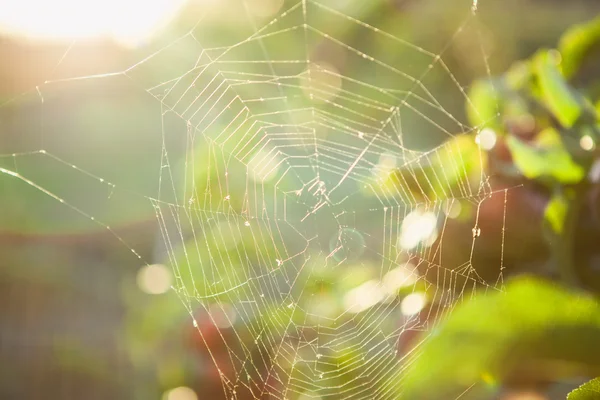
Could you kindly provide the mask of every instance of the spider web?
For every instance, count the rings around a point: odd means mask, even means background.
[[[431,330],[440,318],[436,309],[450,310],[476,288],[502,290],[502,260],[498,260],[496,280],[490,281],[478,275],[471,263],[473,244],[484,234],[476,222],[467,231],[472,253],[460,265],[446,266],[440,261],[446,225],[460,205],[470,205],[476,216],[482,203],[493,194],[483,171],[474,182],[463,169],[462,154],[451,139],[477,133],[481,127],[470,126],[459,110],[469,103],[466,84],[445,64],[445,54],[461,35],[478,35],[477,2],[463,5],[464,19],[444,45],[431,51],[352,16],[321,0],[301,0],[262,26],[248,14],[248,5],[241,3],[244,26],[223,40],[203,33],[203,19],[189,31],[123,70],[106,74],[54,79],[36,88],[42,107],[46,90],[72,87],[98,80],[133,85],[151,96],[160,108],[156,121],[161,122],[160,169],[156,174],[157,192],[148,195],[97,174],[45,149],[1,155],[6,162],[0,172],[41,192],[67,209],[102,227],[145,263],[150,264],[116,229],[86,208],[86,203],[76,202],[37,182],[17,165],[25,157],[41,157],[75,171],[83,180],[81,191],[95,185],[95,196],[119,204],[112,196],[134,197],[152,206],[160,232],[160,248],[174,278],[170,296],[177,296],[201,338],[206,336],[198,311],[219,328],[220,346],[227,348],[224,356],[206,339],[209,354],[221,379],[224,396],[279,399],[330,398],[377,399],[396,398],[402,393],[404,371],[419,354],[418,343],[407,349],[402,345],[411,332]],[[442,194],[433,199],[417,180],[417,189],[401,175],[389,179],[398,169],[410,176],[426,175],[426,184],[438,187]],[[168,124],[176,120],[185,125],[184,157],[169,147],[175,134]],[[429,149],[417,150],[409,143],[427,135],[433,138]],[[427,167],[441,160],[447,163],[440,173],[426,174]],[[488,75],[487,58],[482,47],[476,49]],[[343,68],[322,55],[341,55]],[[345,34],[350,29],[365,40],[349,40]],[[476,159],[481,160],[484,150],[477,150]],[[444,87],[443,94],[430,87]]]

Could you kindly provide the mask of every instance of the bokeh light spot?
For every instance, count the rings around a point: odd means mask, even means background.
[[[483,149],[488,151],[494,148],[496,144],[497,140],[497,135],[492,129],[488,128],[484,128],[475,138],[476,143]]]
[[[256,152],[256,153],[248,163],[248,169],[250,177],[257,182],[265,183],[271,181],[278,174],[280,158],[272,152],[262,149]]]
[[[383,283],[385,288],[387,292],[391,295],[395,294],[398,289],[411,285],[415,283],[418,277],[417,273],[412,270],[417,269],[411,264],[403,264],[387,272],[383,279]]]
[[[163,400],[198,400],[198,397],[194,390],[188,387],[182,386],[170,390],[166,392],[163,396]]]
[[[400,307],[402,314],[406,316],[411,316],[416,314],[420,312],[426,305],[427,301],[425,293],[420,292],[416,292],[408,295],[401,301]]]
[[[580,146],[583,150],[590,151],[594,150],[595,148],[595,143],[593,139],[590,135],[585,135],[580,138]]]
[[[447,201],[445,207],[445,212],[448,218],[454,219],[459,217],[461,213],[462,209],[461,201],[454,199]]]
[[[398,247],[409,250],[417,247],[420,243],[429,244],[431,243],[431,239],[436,237],[437,233],[437,218],[435,214],[431,212],[424,212],[420,210],[415,210],[406,216],[402,224]]]
[[[171,286],[171,271],[166,266],[159,264],[143,266],[138,272],[137,277],[137,283],[139,288],[144,292],[148,294],[162,294],[168,291]]]
[[[385,293],[377,280],[371,280],[349,291],[344,298],[344,303],[346,310],[352,313],[359,313],[377,304],[385,298]]]

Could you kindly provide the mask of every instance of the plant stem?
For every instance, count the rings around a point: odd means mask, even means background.
[[[553,257],[557,267],[558,273],[562,281],[566,284],[575,287],[580,287],[581,284],[575,272],[574,265],[574,239],[579,219],[583,201],[583,192],[580,188],[576,188],[568,195],[568,205],[563,227],[561,234],[554,234],[555,243],[551,243]]]

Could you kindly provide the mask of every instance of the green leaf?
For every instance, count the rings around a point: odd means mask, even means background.
[[[555,233],[560,234],[562,233],[564,226],[565,218],[567,214],[568,206],[567,200],[564,196],[560,195],[554,195],[548,204],[545,210],[545,218],[548,222]]]
[[[504,80],[509,88],[514,91],[518,91],[522,89],[531,82],[532,77],[533,73],[532,68],[532,63],[529,61],[517,61],[508,69],[504,75]]]
[[[562,56],[562,66],[563,74],[567,77],[571,77],[577,72],[585,58],[592,48],[600,43],[600,16],[584,24],[576,25],[565,32],[560,39],[558,48]]]
[[[413,359],[403,377],[404,390],[402,395],[407,399],[432,399],[455,398],[470,388],[465,398],[481,399],[493,394],[501,384],[515,380],[535,382],[546,381],[555,381],[575,376],[596,376],[600,370],[600,347],[596,344],[600,333],[600,306],[593,297],[569,291],[555,284],[527,277],[521,277],[507,284],[505,292],[489,292],[477,294],[472,300],[462,303],[423,340],[419,357]]]
[[[460,191],[457,187],[459,183],[469,182],[474,187],[478,186],[482,167],[485,163],[485,154],[482,154],[472,135],[464,134],[458,135],[444,143],[438,150],[409,164],[405,167],[395,169],[383,184],[394,188],[393,192],[404,194],[407,202],[412,201],[435,201],[459,196]]]
[[[498,116],[498,105],[500,101],[500,96],[496,87],[492,81],[487,80],[485,81],[478,81],[473,84],[469,92],[468,96],[470,100],[467,104],[467,113],[470,123],[474,126],[482,127],[483,126],[489,126]]]
[[[567,400],[595,400],[600,399],[600,378],[596,378],[587,382],[571,392],[567,395]]]
[[[582,112],[582,107],[574,90],[568,85],[559,68],[560,55],[556,54],[556,51],[540,51],[534,58],[534,70],[538,79],[539,87],[543,101],[553,114],[564,127],[572,127]]]
[[[513,135],[507,136],[507,144],[510,150],[515,164],[524,176],[530,179],[548,178],[561,183],[576,183],[581,181],[585,176],[585,172],[584,168],[574,162],[568,152],[563,146],[558,132],[552,128],[548,128],[538,134],[536,140],[533,144],[525,143]]]

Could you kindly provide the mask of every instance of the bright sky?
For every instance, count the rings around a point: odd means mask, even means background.
[[[1,3],[0,10],[0,31],[33,39],[56,40],[65,40],[99,38],[112,38],[123,44],[134,45],[144,41],[174,17],[186,0],[9,0]]]

